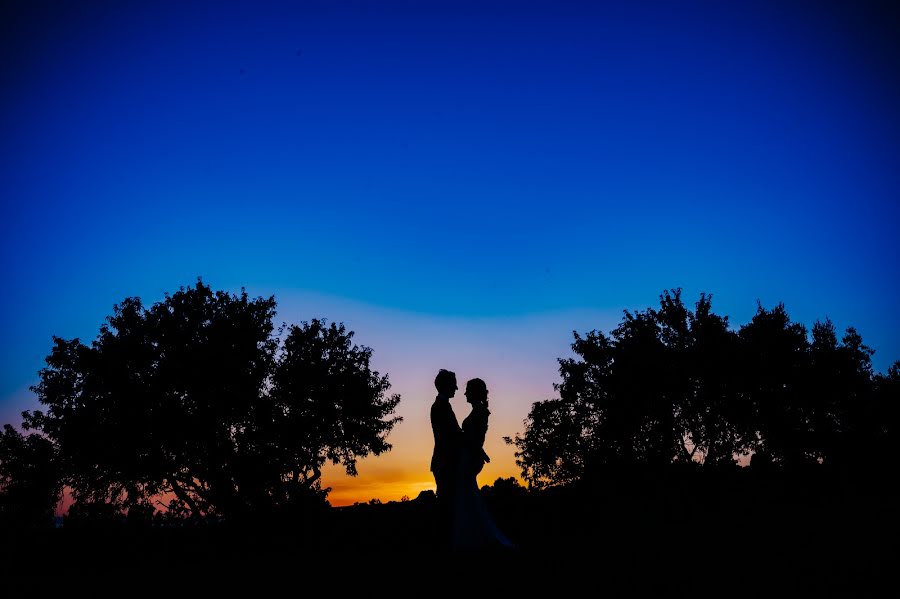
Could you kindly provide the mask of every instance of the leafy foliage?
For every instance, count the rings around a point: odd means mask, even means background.
[[[65,480],[78,503],[112,505],[123,511],[145,510],[161,497],[169,498],[169,512],[197,517],[242,518],[323,501],[327,491],[320,486],[320,469],[326,460],[342,464],[355,475],[357,458],[390,450],[385,438],[399,418],[390,418],[400,397],[388,394],[389,380],[370,368],[371,349],[354,345],[345,327],[317,320],[289,327],[281,348],[272,323],[276,305],[274,298],[255,298],[216,291],[198,281],[195,287],[183,288],[147,309],[134,297],[119,304],[91,345],[57,338],[34,390],[46,410],[26,414],[25,426],[43,431],[57,449]]]
[[[525,423],[525,432],[507,440],[516,447],[517,464],[522,468],[523,478],[536,488],[571,483],[603,467],[626,464],[659,467],[674,463],[729,466],[742,456],[792,467],[808,464],[848,465],[870,435],[866,431],[896,403],[895,374],[873,378],[869,350],[851,327],[839,342],[832,322],[816,322],[810,338],[804,325],[792,322],[782,304],[769,311],[761,306],[750,322],[734,332],[726,317],[713,313],[711,296],[702,293],[692,312],[683,304],[680,288],[662,293],[658,309],[624,313],[621,323],[608,335],[598,331],[574,335],[573,358],[560,359],[559,398],[534,403]],[[881,430],[879,438],[895,435],[894,431]]]
[[[60,477],[54,447],[46,438],[36,434],[23,435],[7,423],[0,434],[0,528],[15,527],[49,526],[52,522],[55,508],[59,500],[61,492]]]

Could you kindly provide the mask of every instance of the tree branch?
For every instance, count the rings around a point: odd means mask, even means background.
[[[189,493],[182,488],[177,480],[173,479],[170,479],[170,483],[175,494],[181,501],[188,505],[192,512],[196,516],[203,516],[202,512],[193,498],[190,497]]]

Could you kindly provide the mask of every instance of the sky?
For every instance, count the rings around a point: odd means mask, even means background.
[[[758,306],[784,302],[792,318],[807,325],[829,316],[839,329],[854,325],[872,348],[878,372],[900,358],[900,276],[900,21],[896,4],[868,2],[272,2],[189,3],[51,2],[11,0],[0,9],[0,422],[18,423],[20,410],[37,407],[30,390],[55,335],[91,340],[116,302],[133,295],[151,303],[200,277],[214,288],[277,296],[280,322],[322,317],[346,323],[402,396],[390,454],[361,461],[356,480],[330,469],[325,478],[335,505],[376,498],[394,500],[432,487],[428,414],[437,368],[455,369],[461,382],[478,375],[488,383],[492,412],[482,484],[517,473],[512,449],[500,438],[520,432],[531,403],[554,396],[558,358],[568,356],[573,330],[612,329],[624,310],[651,307],[664,289],[682,287],[689,303],[706,291],[735,327],[748,321]],[[460,393],[453,404],[460,421],[468,407]]]

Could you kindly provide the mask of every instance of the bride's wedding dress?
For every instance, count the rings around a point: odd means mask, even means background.
[[[485,406],[473,406],[472,412],[466,417],[462,424],[463,438],[459,463],[459,478],[457,482],[457,489],[453,536],[453,545],[458,548],[510,548],[515,547],[497,527],[489,512],[478,487],[476,477],[483,467],[484,461],[483,443],[486,435],[489,412]]]

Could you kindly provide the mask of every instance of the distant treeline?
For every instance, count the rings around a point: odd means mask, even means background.
[[[399,419],[392,415],[401,397],[389,394],[389,378],[370,369],[371,349],[355,345],[345,326],[318,320],[274,327],[275,300],[215,291],[199,281],[146,308],[137,297],[122,301],[90,344],[56,338],[34,391],[44,409],[23,414],[25,435],[7,424],[0,435],[0,526],[50,525],[64,488],[72,495],[67,523],[132,521],[148,523],[306,521],[327,504],[320,477],[324,463],[342,464],[352,476],[359,458],[390,450],[386,438]],[[650,472],[718,472],[745,459],[758,474],[805,468],[842,472],[887,466],[895,447],[900,389],[900,362],[883,375],[872,373],[871,351],[852,327],[839,339],[831,321],[817,322],[810,332],[790,320],[783,306],[759,310],[750,322],[734,331],[725,317],[713,313],[710,296],[701,295],[692,312],[683,305],[680,289],[662,294],[659,308],[626,314],[613,333],[575,334],[574,358],[560,360],[559,398],[533,404],[523,433],[511,438],[524,477],[533,491],[550,487],[589,488],[601,473],[627,481]],[[527,491],[508,479],[485,491],[490,497],[519,497]]]
[[[556,385],[560,398],[533,403],[522,433],[506,440],[517,448],[516,457],[524,478],[534,488],[562,485],[621,467],[660,467],[681,463],[703,468],[729,466],[744,462],[755,468],[784,468],[820,467],[847,472],[887,466],[895,457],[900,390],[900,361],[885,374],[873,373],[870,350],[852,326],[840,338],[829,319],[814,324],[811,331],[791,320],[782,304],[770,310],[760,306],[750,322],[733,331],[727,317],[713,313],[710,295],[701,294],[692,311],[683,304],[680,288],[661,294],[659,308],[625,314],[620,324],[608,335],[596,330],[576,337],[572,346],[576,358],[559,359],[562,382]]]

